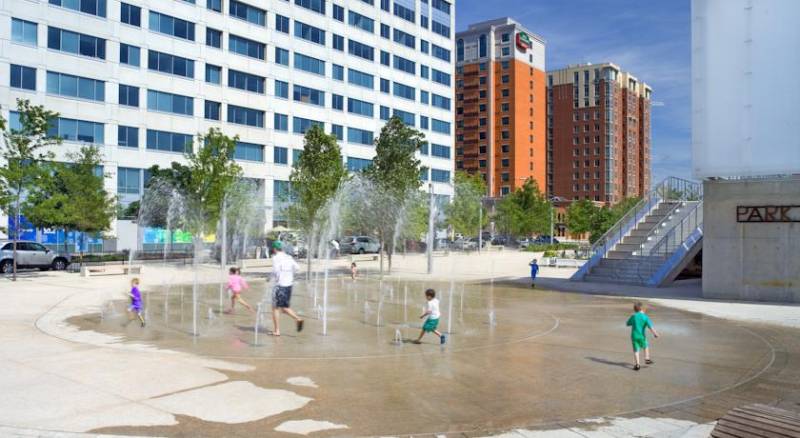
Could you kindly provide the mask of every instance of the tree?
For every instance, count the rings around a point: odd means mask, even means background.
[[[593,218],[597,213],[598,208],[592,201],[585,199],[571,202],[567,210],[566,225],[571,233],[582,234],[591,230]]]
[[[0,167],[0,206],[7,215],[14,218],[15,231],[12,237],[13,241],[13,280],[16,281],[16,266],[17,260],[16,253],[19,234],[22,199],[25,193],[34,189],[45,173],[42,165],[44,161],[52,159],[53,153],[47,148],[61,143],[61,138],[49,136],[48,131],[53,120],[58,117],[58,113],[47,110],[42,106],[31,105],[28,100],[18,99],[17,106],[19,121],[17,128],[10,126],[0,116],[3,142],[1,156],[5,166]]]
[[[116,199],[105,190],[104,183],[105,175],[99,175],[96,171],[102,163],[102,155],[96,146],[82,146],[79,151],[67,154],[68,163],[51,162],[47,164],[48,172],[41,177],[41,181],[34,190],[29,191],[23,206],[23,212],[30,222],[38,228],[51,228],[64,230],[66,236],[69,231],[78,231],[86,233],[96,233],[107,231],[116,212]],[[66,238],[64,243],[66,248]]]
[[[323,128],[316,124],[306,131],[304,138],[304,148],[294,165],[289,179],[292,193],[292,202],[288,208],[287,214],[291,223],[304,232],[306,236],[309,251],[308,260],[308,271],[310,276],[313,251],[317,238],[314,232],[314,226],[326,219],[320,216],[326,205],[335,195],[340,186],[347,178],[347,171],[344,166],[341,151],[335,137],[324,132]]]
[[[613,206],[605,206],[596,210],[592,218],[590,225],[590,235],[589,239],[591,243],[595,242],[612,227],[629,211],[640,201],[640,198],[633,197],[631,198],[625,198]]]
[[[466,236],[471,235],[483,229],[488,222],[488,215],[485,214],[481,215],[481,203],[483,198],[486,193],[486,186],[480,174],[471,175],[465,172],[456,172],[454,180],[455,191],[453,201],[446,208],[447,224],[451,226],[455,233],[459,233]]]
[[[387,252],[389,273],[391,273],[393,245],[385,246],[397,237],[397,226],[406,211],[407,203],[421,186],[420,175],[420,162],[416,157],[416,153],[420,148],[424,140],[424,134],[407,125],[399,118],[395,116],[388,120],[381,130],[379,137],[375,140],[376,155],[371,165],[364,170],[364,174],[374,189],[371,205],[361,212],[371,220],[367,221],[374,226],[381,246],[381,274],[383,270],[383,252]]]
[[[511,234],[527,236],[534,234],[544,234],[549,233],[550,226],[552,205],[540,191],[536,182],[529,178],[522,186],[504,198],[498,203],[496,220],[501,230]]]

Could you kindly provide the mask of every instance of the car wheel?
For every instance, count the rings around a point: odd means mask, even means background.
[[[360,248],[358,251],[358,254],[365,254],[365,252],[364,248]]]
[[[4,274],[11,274],[13,271],[13,261],[11,260],[4,260],[0,265],[0,272]]]
[[[58,271],[65,270],[67,266],[67,264],[65,260],[61,258],[54,260],[52,266],[53,269]]]

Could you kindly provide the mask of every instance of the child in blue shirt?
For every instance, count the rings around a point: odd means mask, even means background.
[[[531,279],[531,287],[535,289],[535,280],[539,270],[539,266],[537,263],[537,259],[533,259],[529,264],[531,269],[530,273]]]

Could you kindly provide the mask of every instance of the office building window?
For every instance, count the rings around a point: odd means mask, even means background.
[[[333,18],[338,21],[343,22],[344,22],[344,19],[345,11],[343,7],[334,4],[333,7]]]
[[[390,57],[391,57],[389,53],[385,51],[381,51],[380,54],[380,62],[381,64],[386,66],[390,66]]]
[[[57,136],[66,141],[75,141],[99,144],[104,144],[104,125],[100,123],[59,117],[55,120],[51,122],[47,132],[48,136],[53,137]]]
[[[332,101],[331,108],[337,110],[342,111],[344,107],[344,97],[340,95],[336,94],[332,94]]]
[[[352,69],[348,69],[348,82],[354,85],[370,89],[373,89],[374,85],[374,77],[373,75],[356,70]]]
[[[275,146],[273,149],[273,162],[276,164],[288,164],[288,149],[284,147]]]
[[[304,103],[320,106],[325,106],[325,94],[323,91],[295,84],[293,87],[293,100]]]
[[[207,9],[213,10],[213,11],[217,12],[221,12],[222,10],[222,0],[206,0]]]
[[[135,46],[127,45],[129,44],[120,43],[119,60],[120,64],[124,64],[136,67],[140,67],[140,48]]]
[[[380,106],[379,111],[379,115],[380,119],[386,121],[390,119],[390,108],[385,106]]]
[[[434,94],[432,96],[432,105],[449,111],[451,107],[451,99],[446,97]]]
[[[195,41],[195,24],[191,22],[180,19],[167,15],[152,11],[149,12],[149,29],[153,31],[180,38],[192,41]]]
[[[364,130],[351,127],[347,127],[347,132],[348,142],[353,143],[365,145],[373,145],[374,136],[372,131]]]
[[[374,117],[373,108],[373,104],[368,102],[352,98],[348,98],[348,112],[364,116],[370,117]]]
[[[416,72],[416,66],[415,62],[399,56],[394,55],[393,60],[394,68],[401,71],[414,75]]]
[[[107,14],[106,9],[107,9],[106,0],[49,0],[50,4],[58,6],[101,17],[106,17]]]
[[[340,81],[344,80],[344,70],[343,66],[336,64],[332,64],[332,78],[336,80],[340,80]]]
[[[278,80],[275,80],[275,95],[276,97],[288,99],[289,84],[286,82]]]
[[[264,111],[248,108],[227,104],[227,122],[232,123],[260,128],[264,128]]]
[[[206,64],[205,69],[205,81],[209,83],[217,84],[221,84],[221,74],[222,68],[219,66],[208,64]]]
[[[163,131],[153,130],[147,129],[146,148],[149,149],[173,152],[184,153],[192,150],[193,139],[192,135]]]
[[[394,29],[394,41],[403,45],[410,48],[415,49],[415,37],[412,35],[402,31],[398,29]]]
[[[382,38],[389,39],[391,36],[391,27],[385,24],[381,24],[380,27],[380,34]]]
[[[311,126],[316,125],[324,129],[324,123],[322,122],[303,118],[295,116],[292,121],[293,121],[293,132],[297,134],[304,134]]]
[[[351,10],[348,13],[348,24],[349,24],[370,33],[374,33],[374,20],[362,15],[355,12]]]
[[[433,32],[448,38],[450,37],[450,27],[446,24],[440,23],[434,19],[432,22],[431,29]]]
[[[420,116],[420,129],[428,130],[429,128],[429,118],[425,116]]]
[[[431,180],[435,182],[450,183],[450,171],[446,170],[431,168]]]
[[[415,10],[407,8],[395,2],[393,6],[394,6],[394,15],[412,23],[415,23]]]
[[[295,52],[294,57],[294,67],[305,71],[323,76],[325,76],[325,61],[315,58],[311,57]]]
[[[256,93],[263,94],[265,93],[265,78],[255,75],[235,70],[228,68],[228,86],[234,88]]]
[[[222,44],[222,31],[215,29],[207,27],[206,30],[206,45],[211,47],[220,48],[221,50]]]
[[[325,0],[295,0],[295,4],[323,15],[325,15]]]
[[[288,66],[289,64],[289,52],[288,50],[277,47],[275,49],[275,62],[278,64]]]
[[[450,63],[451,58],[451,54],[450,50],[439,46],[433,43],[432,48],[432,56]]]
[[[321,29],[304,23],[299,21],[295,20],[294,24],[295,36],[320,45],[325,45],[325,31]]]
[[[432,129],[433,131],[445,134],[450,134],[450,123],[448,122],[432,118]]]
[[[265,60],[265,44],[264,44],[231,34],[230,33],[228,38],[229,42],[229,50],[238,54],[262,60]]]
[[[431,68],[431,78],[433,81],[449,87],[451,84],[451,74],[447,73]]]
[[[141,169],[132,168],[118,167],[117,172],[117,181],[118,185],[117,190],[118,194],[140,194],[140,183]]]
[[[429,67],[424,65],[420,65],[420,77],[426,79],[430,78],[429,77]]]
[[[332,45],[333,49],[341,51],[344,51],[344,39],[341,35],[333,34]]]
[[[139,87],[119,84],[118,89],[118,101],[119,105],[122,105],[134,107],[139,107]]]
[[[415,100],[415,88],[396,82],[394,82],[393,91],[394,89],[393,95],[399,97],[411,100]]]
[[[420,103],[427,104],[429,104],[429,92],[421,90],[420,91]]]
[[[275,113],[274,116],[274,130],[279,131],[288,131],[288,116],[283,114]]]
[[[191,97],[185,96],[153,90],[148,90],[148,110],[167,112],[182,115],[193,116],[193,98]]]
[[[135,127],[125,126],[120,125],[118,128],[118,146],[136,148],[139,146],[138,135],[139,129]]]
[[[390,10],[390,1],[392,0],[381,0],[380,5],[381,5],[381,9],[387,12],[391,11]]]
[[[48,27],[48,48],[84,56],[105,59],[105,52],[106,40],[99,38],[53,27]]]
[[[340,125],[334,124],[331,127],[331,133],[337,140],[341,141],[343,140],[344,132],[344,127]]]
[[[265,26],[266,18],[266,11],[256,7],[234,0],[229,0],[229,12],[231,16],[244,20],[259,26]]]
[[[88,78],[48,71],[46,76],[47,78],[47,93],[55,95],[85,99],[104,102],[105,94],[105,82]]]
[[[390,91],[390,81],[386,79],[381,78],[380,81],[380,91],[384,93],[389,93]]]
[[[159,52],[152,50],[148,50],[148,69],[178,76],[190,78],[194,78],[194,61],[186,58]]]
[[[36,70],[35,68],[11,64],[10,69],[10,87],[15,88],[35,91],[36,87]]]
[[[435,144],[431,144],[431,155],[435,157],[444,158],[450,159],[450,152],[450,147],[445,145]]]
[[[38,41],[37,34],[37,24],[33,22],[28,21],[15,18],[12,18],[12,41],[25,44],[36,46]]]
[[[137,6],[132,5],[122,2],[124,3],[120,3],[121,8],[120,11],[120,20],[122,23],[137,27],[141,27],[141,8]]]
[[[407,125],[413,127],[415,126],[415,116],[413,113],[397,109],[394,109],[393,114],[396,117],[400,118],[400,120]]]
[[[234,153],[234,159],[240,160],[262,162],[264,161],[264,146],[258,144],[242,142],[236,142]]]
[[[361,172],[372,164],[372,160],[353,157],[347,157],[347,167],[348,171],[353,172]]]
[[[205,100],[204,105],[204,118],[210,120],[217,120],[217,121],[221,120],[221,103],[213,101]]]
[[[275,16],[275,26],[277,31],[282,32],[287,34],[290,33],[290,18],[277,14]]]
[[[349,39],[348,42],[348,52],[352,55],[371,61],[375,60],[374,59],[374,50],[371,46]]]

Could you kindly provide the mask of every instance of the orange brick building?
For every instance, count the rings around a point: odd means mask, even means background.
[[[546,191],[546,94],[545,45],[542,39],[523,28],[520,24],[509,18],[503,18],[474,24],[456,35],[456,170],[481,174],[487,184],[488,196],[497,197],[507,194],[519,187],[529,178],[535,179],[542,191]]]
[[[629,73],[610,63],[598,64],[582,64],[548,72],[548,131],[547,143],[549,159],[548,172],[548,193],[571,200],[585,199],[610,204],[616,203],[627,197],[637,197],[648,193],[651,181],[651,141],[650,110],[651,88]]]

